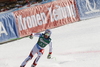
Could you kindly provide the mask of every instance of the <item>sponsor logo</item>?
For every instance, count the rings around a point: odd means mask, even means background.
[[[74,5],[67,6],[63,7],[56,5],[56,9],[51,10],[53,9],[51,8],[52,7],[48,8],[50,15],[51,22],[57,21],[65,18],[70,17],[75,18],[76,16],[75,8]]]
[[[40,41],[44,43],[45,44],[49,44],[47,43],[41,38],[40,37]]]
[[[22,17],[22,15],[17,16],[18,23],[19,29],[20,31],[28,29],[34,27],[45,24],[49,22],[52,22],[67,18],[75,18],[76,17],[76,13],[74,5],[67,5],[63,7],[58,5],[56,5],[55,8],[51,7],[48,7],[47,10],[48,13],[46,13],[42,12],[42,13],[29,16],[25,17]],[[49,18],[46,17],[49,16]],[[49,21],[47,20],[50,19]]]
[[[85,12],[85,14],[95,13],[94,12],[100,12],[100,10],[96,8],[97,5],[96,4],[95,0],[93,0],[93,3],[90,2],[89,0],[85,0],[86,1],[86,7],[88,11],[87,12]],[[93,4],[91,5],[91,4]],[[92,5],[94,5],[92,6]]]
[[[3,24],[2,23],[1,21],[0,24],[0,38],[2,33],[3,34],[8,35],[8,34]]]

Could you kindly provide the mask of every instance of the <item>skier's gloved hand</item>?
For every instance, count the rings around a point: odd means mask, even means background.
[[[52,52],[49,52],[48,57],[47,55],[47,59],[51,59],[51,56]]]
[[[32,34],[28,36],[30,37],[28,38],[33,39],[33,35]]]
[[[47,59],[51,59],[51,54],[48,54]]]

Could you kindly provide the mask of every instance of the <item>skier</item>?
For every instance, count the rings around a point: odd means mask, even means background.
[[[35,67],[37,65],[38,61],[43,54],[44,53],[44,49],[48,44],[49,46],[49,52],[47,58],[50,59],[51,58],[52,50],[52,44],[50,36],[51,34],[51,32],[48,28],[47,31],[46,29],[44,33],[35,33],[37,34],[32,33],[29,38],[32,39],[34,35],[35,36],[38,36],[39,38],[37,42],[31,51],[29,55],[23,62],[20,67],[25,67],[26,63],[33,58],[35,53],[37,53],[38,54],[36,58],[31,66],[31,67]]]

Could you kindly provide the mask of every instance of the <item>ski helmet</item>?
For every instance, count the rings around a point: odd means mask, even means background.
[[[48,28],[47,31],[46,29],[44,34],[48,36],[52,35],[51,34],[51,32]]]

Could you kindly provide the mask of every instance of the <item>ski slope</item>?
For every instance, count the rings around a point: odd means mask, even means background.
[[[95,18],[78,22],[77,22],[70,24],[65,25],[54,29],[51,29],[52,33],[51,38],[52,38],[53,46],[53,50],[52,59],[47,59],[48,49],[48,45],[45,49],[44,55],[41,57],[39,61],[37,66],[35,67],[100,67],[100,17],[96,18]],[[0,67],[19,67],[24,60],[29,54],[31,50],[37,41],[38,37],[34,37],[33,39],[25,38],[24,38],[20,40],[15,41],[3,44],[4,45],[0,45]],[[35,57],[27,63],[26,67],[31,67],[31,63],[32,65],[34,58],[35,60],[36,54],[35,56]]]

